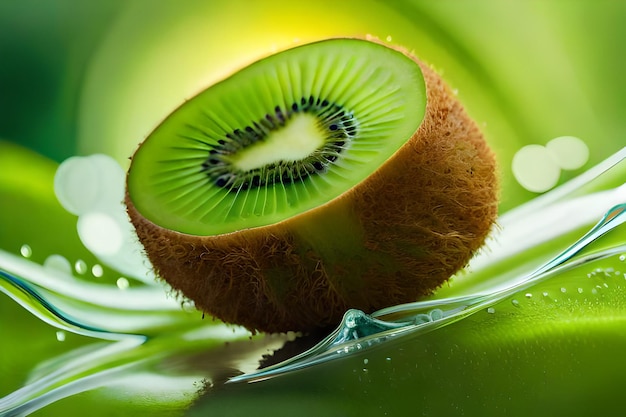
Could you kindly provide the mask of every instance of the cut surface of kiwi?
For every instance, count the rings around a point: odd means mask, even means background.
[[[143,216],[165,228],[196,235],[215,235],[274,223],[328,202],[366,178],[403,145],[420,124],[425,110],[425,87],[421,71],[413,61],[401,53],[378,44],[356,40],[338,39],[295,48],[259,61],[204,91],[184,104],[153,132],[133,157],[133,169],[127,182],[134,203]]]
[[[336,325],[348,308],[358,308],[368,313],[390,305],[412,301],[429,294],[464,266],[483,243],[496,217],[498,188],[495,159],[480,131],[447,86],[431,68],[401,49],[362,39],[329,39],[289,49],[256,62],[205,90],[179,107],[141,144],[132,159],[127,178],[126,206],[137,234],[158,275],[200,309],[224,321],[263,331],[311,330]]]

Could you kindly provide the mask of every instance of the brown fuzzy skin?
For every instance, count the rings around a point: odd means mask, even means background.
[[[369,312],[395,304],[409,302],[431,293],[467,263],[476,250],[482,245],[496,217],[498,188],[495,159],[478,128],[436,73],[414,57],[423,71],[427,89],[427,104],[425,118],[416,133],[383,165],[367,179],[327,204],[272,225],[215,236],[195,236],[164,229],[144,218],[136,209],[128,192],[125,197],[129,215],[140,239],[157,273],[176,290],[195,302],[197,308],[226,322],[265,332],[308,331],[337,324],[347,309],[356,308]]]

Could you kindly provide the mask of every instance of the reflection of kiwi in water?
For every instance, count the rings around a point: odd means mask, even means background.
[[[297,47],[258,61],[189,100],[166,119],[136,151],[128,174],[126,202],[133,224],[158,275],[208,313],[228,322],[263,331],[307,330],[336,324],[348,307],[368,312],[429,294],[465,264],[483,242],[495,218],[497,195],[494,158],[478,129],[436,74],[424,64],[394,49],[366,40],[334,39]]]

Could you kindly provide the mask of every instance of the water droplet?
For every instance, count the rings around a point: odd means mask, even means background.
[[[62,342],[66,340],[66,333],[63,331],[57,331],[56,333],[56,337],[57,341]]]
[[[32,255],[32,248],[27,244],[23,244],[20,249],[20,253],[23,257],[28,258],[30,258]]]
[[[125,289],[129,288],[130,284],[127,278],[121,277],[117,279],[116,283],[117,287],[121,290],[125,290]]]
[[[189,300],[186,300],[181,303],[181,307],[183,311],[190,312],[194,312],[198,310],[195,308],[195,304],[193,301]]]
[[[578,288],[577,290],[579,294],[582,294],[583,292],[583,288]]]
[[[619,256],[619,260],[622,262],[626,261],[626,254],[623,254]]]
[[[430,317],[432,321],[434,321],[439,320],[443,318],[443,311],[440,309],[435,309],[430,312]]]
[[[544,297],[548,297],[549,294],[547,294],[549,293],[544,291],[542,294]]]
[[[364,365],[367,365],[369,361],[366,357],[363,361]]]
[[[87,267],[86,262],[80,259],[75,262],[74,267],[76,272],[81,275],[85,274],[87,271]]]
[[[495,308],[491,307],[490,306],[487,310],[487,313],[492,314],[496,313],[495,312]]]
[[[415,324],[421,324],[431,322],[432,320],[431,316],[427,314],[419,314],[413,317],[413,319]]]
[[[72,274],[72,270],[70,262],[64,257],[58,254],[49,255],[45,260],[43,264],[44,267],[49,269],[62,272],[70,275]]]
[[[387,357],[384,359],[388,362],[389,362],[393,359],[391,357]]]
[[[519,301],[516,299],[514,299],[510,302],[514,305],[512,306],[519,307]]]
[[[386,41],[388,42],[391,42],[392,41],[392,37],[393,36],[389,35],[386,37]]]
[[[345,324],[347,328],[355,328],[357,325],[357,313],[353,311],[349,311],[351,312],[346,313],[345,320]]]
[[[561,289],[560,287],[560,291],[563,293],[566,293],[567,291],[567,289],[563,287]]]
[[[591,291],[592,294],[596,295],[598,292],[596,288],[593,288]]]
[[[95,277],[99,278],[103,276],[104,271],[102,266],[98,264],[95,264],[91,269],[92,275]]]
[[[527,293],[526,292],[525,297],[530,299],[533,296],[532,293]]]

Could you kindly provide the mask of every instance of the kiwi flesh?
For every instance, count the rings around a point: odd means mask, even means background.
[[[251,64],[187,101],[160,124],[133,155],[127,178],[126,203],[130,218],[157,274],[203,311],[224,321],[267,332],[306,331],[336,325],[348,308],[356,308],[369,312],[391,305],[412,301],[431,293],[462,267],[481,246],[496,218],[498,186],[495,158],[479,130],[448,87],[432,69],[404,50],[361,39],[329,39],[289,49]]]

